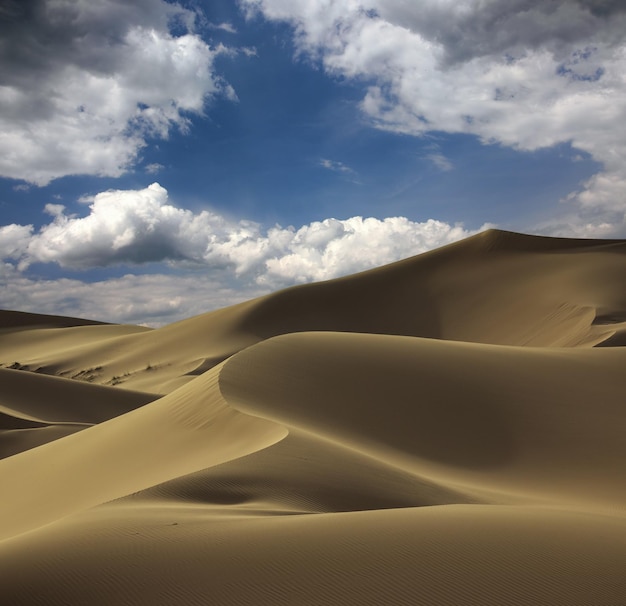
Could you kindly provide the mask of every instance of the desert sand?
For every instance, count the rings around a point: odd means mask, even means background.
[[[0,603],[9,605],[404,604],[626,606],[626,241],[558,239],[490,230],[458,243],[390,265],[337,280],[299,286],[157,329],[8,311],[0,312]]]

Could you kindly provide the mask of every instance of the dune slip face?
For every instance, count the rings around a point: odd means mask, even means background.
[[[626,457],[626,242],[548,238],[491,230],[438,250],[345,278],[293,288],[156,329],[0,310],[0,602],[14,605],[395,604],[626,605],[626,486],[623,480]]]

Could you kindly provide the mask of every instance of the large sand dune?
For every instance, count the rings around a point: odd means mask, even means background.
[[[626,281],[626,242],[542,238],[492,230],[424,255],[342,279],[294,288],[157,329],[0,311],[0,601],[18,605],[151,604],[499,604],[626,605]]]

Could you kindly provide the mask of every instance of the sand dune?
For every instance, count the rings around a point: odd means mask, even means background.
[[[2,388],[0,395],[0,458],[5,457],[42,444],[128,412],[159,397],[148,393],[116,390],[112,388],[79,381],[69,381],[56,377],[14,370],[0,369],[0,384]]]
[[[626,408],[626,242],[544,238],[491,230],[450,246],[374,270],[328,282],[300,286],[154,330],[6,311],[0,314],[0,593],[7,604],[619,604],[626,604],[626,487],[624,479]]]

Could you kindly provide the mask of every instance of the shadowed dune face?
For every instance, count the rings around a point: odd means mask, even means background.
[[[288,290],[155,329],[0,311],[0,601],[18,605],[366,604],[620,604],[626,602],[626,486],[623,481],[626,416],[626,242],[536,238],[492,230],[436,251],[357,275]]]
[[[264,338],[285,333],[314,330],[392,334],[509,345],[554,346],[592,345],[608,337],[609,330],[595,330],[596,309],[624,309],[626,301],[622,280],[626,266],[626,244],[619,241],[582,241],[525,236],[490,230],[472,238],[414,258],[350,277],[324,283],[294,287],[262,300],[243,320],[243,328]]]
[[[220,375],[220,388],[227,399],[241,410],[313,433],[415,473],[445,477],[467,486],[476,485],[499,490],[543,494],[556,498],[625,502],[626,493],[620,481],[626,450],[623,433],[626,410],[619,385],[623,385],[626,350],[567,350],[501,347],[390,336],[331,333],[302,333],[274,338],[232,357]]]
[[[486,360],[476,361],[468,351],[461,366],[457,349],[453,348],[440,352],[438,344],[414,338],[337,333],[300,333],[275,338],[246,350],[232,358],[220,376],[221,390],[232,403],[242,409],[287,425],[309,430],[340,443],[349,444],[357,449],[370,450],[379,457],[398,455],[438,463],[471,468],[499,467],[511,462],[516,448],[511,422],[498,399],[482,392],[475,395],[469,392],[476,378],[475,371]],[[447,365],[456,368],[454,383],[447,381]],[[459,397],[459,384],[462,380],[466,397]]]
[[[158,397],[149,393],[113,390],[113,388],[17,370],[0,369],[0,384],[2,388],[0,395],[0,459],[40,445],[126,413],[153,400]]]
[[[108,323],[92,320],[29,313],[20,311],[4,310],[0,310],[0,329],[13,329],[38,327],[59,328],[78,326],[105,325]]]
[[[14,497],[3,504],[0,519],[0,538],[7,538],[29,531],[78,511],[121,497],[170,479],[246,454],[280,440],[286,433],[284,428],[273,423],[238,413],[224,402],[216,383],[219,369],[214,369],[188,385],[150,404],[74,434],[13,456],[0,462],[0,483]],[[54,462],[36,479],[29,475],[43,461]]]

